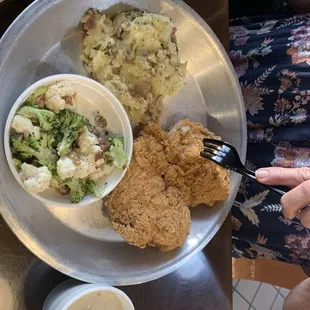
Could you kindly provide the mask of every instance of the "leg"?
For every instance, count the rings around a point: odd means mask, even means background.
[[[310,293],[310,278],[308,278],[296,286],[290,293],[287,297],[284,303],[283,310],[303,310],[310,309],[310,297],[309,299]]]

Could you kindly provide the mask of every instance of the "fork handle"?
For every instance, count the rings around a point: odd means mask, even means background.
[[[255,181],[264,187],[276,193],[281,196],[282,196],[287,193],[286,192],[278,188],[267,185],[264,184],[259,182],[256,178],[255,172],[252,171],[244,167],[244,168],[238,171],[235,171],[250,179]]]

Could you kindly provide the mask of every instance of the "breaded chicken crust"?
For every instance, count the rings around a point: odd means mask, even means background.
[[[189,195],[186,197],[189,207],[195,207],[201,204],[206,204],[211,206],[218,201],[226,200],[229,193],[230,183],[228,171],[224,169],[212,162],[201,157],[200,154],[203,149],[203,139],[208,138],[220,140],[221,138],[215,135],[204,127],[202,124],[186,119],[177,123],[168,134],[168,141],[166,151],[169,163],[173,168],[173,164],[178,168],[175,168],[177,174],[168,174],[165,179],[167,184],[177,186],[183,193]],[[179,187],[177,184],[181,181]]]
[[[152,123],[145,127],[140,136],[135,140],[133,156],[130,167],[121,183],[111,194],[107,202],[113,226],[116,232],[120,234],[128,243],[143,248],[147,246],[155,247],[162,251],[170,251],[182,245],[189,234],[191,222],[189,206],[194,207],[202,203],[212,205],[217,201],[226,199],[229,192],[229,179],[228,172],[213,163],[202,158],[199,154],[203,148],[202,139],[206,137],[220,139],[201,125],[188,119],[185,119],[176,124],[169,133],[164,132],[157,123]]]

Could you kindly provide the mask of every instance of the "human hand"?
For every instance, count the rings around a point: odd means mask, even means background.
[[[281,198],[281,204],[283,208],[283,213],[288,219],[292,219],[298,216],[300,220],[305,227],[310,228],[310,208],[302,209],[310,204],[310,168],[280,168],[275,167],[271,168],[263,168],[256,171],[256,177],[259,182],[264,184],[271,185],[280,185],[287,186],[294,189],[291,190]]]

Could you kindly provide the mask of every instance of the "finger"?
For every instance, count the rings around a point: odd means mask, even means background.
[[[310,180],[308,180],[299,185],[293,189],[283,196],[281,200],[281,204],[283,208],[283,212],[286,217],[290,219],[291,219],[295,218],[298,212],[306,206],[310,205]]]
[[[297,186],[305,181],[310,179],[310,168],[306,167],[300,168],[283,168],[274,167],[270,168],[263,168],[256,171],[256,177],[259,182],[269,185],[280,185],[292,187],[296,187]]]
[[[299,218],[301,222],[305,227],[310,229],[310,209],[308,206],[307,208],[301,211],[299,215]]]

